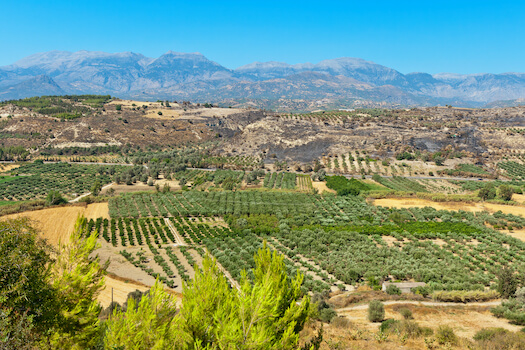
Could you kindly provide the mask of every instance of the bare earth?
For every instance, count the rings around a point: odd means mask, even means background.
[[[335,193],[337,192],[327,187],[325,182],[316,181],[312,181],[312,184],[315,189],[318,189],[319,193],[327,192],[330,193]]]
[[[447,306],[433,306],[423,305],[418,302],[385,302],[385,319],[393,318],[400,320],[403,318],[399,312],[395,311],[402,307],[408,307],[413,313],[414,319],[420,326],[429,327],[435,329],[440,325],[449,325],[458,336],[471,339],[480,328],[499,327],[513,331],[519,331],[522,327],[510,324],[507,320],[494,317],[490,312],[490,305],[486,306],[459,306],[455,305]],[[367,309],[368,305],[363,305],[350,310],[338,311],[339,314],[343,315],[353,322],[363,326],[372,331],[377,331],[378,324],[369,322]]]
[[[473,212],[485,211],[492,212],[501,211],[506,214],[513,214],[525,217],[525,206],[516,206],[488,203],[472,203],[450,202],[436,202],[429,200],[414,198],[385,198],[383,199],[377,199],[371,202],[373,205],[387,207],[404,208],[423,207],[428,206],[440,210],[463,210]]]
[[[113,294],[113,301],[117,302],[121,305],[125,302],[128,294],[136,290],[145,291],[149,290],[149,288],[139,284],[135,284],[131,282],[127,282],[115,279],[106,275],[105,280],[105,288],[99,295],[97,299],[103,307],[108,307],[112,300],[112,292]]]
[[[91,219],[96,220],[98,217],[110,220],[108,203],[92,203],[94,204],[89,204],[85,210],[84,215],[88,220]]]

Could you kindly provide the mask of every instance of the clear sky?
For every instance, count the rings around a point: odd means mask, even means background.
[[[228,68],[233,68],[256,61],[281,61],[291,63],[313,62],[340,57],[360,57],[398,70],[403,73],[418,71],[432,73],[525,72],[525,1],[482,1],[435,1],[429,0],[407,1],[354,0],[340,1],[275,1],[271,0],[259,1],[178,1],[150,0],[146,1],[76,0],[1,0],[0,5],[0,65],[6,65],[33,53],[54,50],[76,51],[85,50],[113,52],[132,51],[151,57],[157,57],[169,50],[184,52],[199,52]]]

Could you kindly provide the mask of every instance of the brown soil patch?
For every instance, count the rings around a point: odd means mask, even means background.
[[[1,217],[0,219],[10,219],[23,217],[27,217],[35,223],[35,227],[41,232],[43,238],[47,239],[49,243],[56,246],[60,242],[67,243],[70,235],[74,228],[75,223],[78,216],[84,214],[85,208],[80,206],[66,206],[64,207],[52,208],[13,214]]]
[[[88,220],[91,219],[95,220],[100,217],[104,219],[110,219],[108,203],[92,203],[94,204],[89,204],[85,210],[84,215]]]
[[[139,284],[106,276],[105,279],[105,286],[104,290],[102,290],[97,299],[103,307],[108,307],[112,300],[112,292],[113,294],[113,300],[117,302],[121,305],[126,301],[127,295],[137,289],[141,291],[146,291],[150,288],[140,284]]]
[[[501,230],[500,232],[504,233],[508,235],[523,241],[525,241],[525,230],[523,229],[519,230],[515,230],[511,231],[507,230]]]
[[[0,164],[0,172],[8,172],[21,166],[18,164]]]
[[[430,200],[414,198],[406,199],[408,198],[385,198],[383,199],[377,199],[372,201],[372,204],[378,206],[401,208],[423,207],[428,206],[440,210],[462,210],[474,212],[484,211],[493,212],[501,211],[506,214],[513,214],[525,217],[525,206],[517,206],[489,203],[474,203],[452,202],[435,202]]]
[[[520,203],[525,203],[525,195],[521,194],[513,194],[512,199],[514,201]]]
[[[382,199],[377,199],[372,201],[372,204],[378,206],[400,208],[427,207],[432,207],[439,210],[455,210],[453,211],[462,210],[476,212],[485,210],[481,203],[473,203],[451,202],[436,202],[424,199],[412,198],[409,199],[405,198],[386,198]]]
[[[490,307],[456,307],[436,307],[412,305],[408,304],[405,306],[413,311],[414,320],[421,326],[428,327],[435,330],[440,325],[447,325],[451,327],[458,336],[472,339],[476,332],[483,328],[494,327],[499,327],[507,329],[511,331],[519,331],[522,327],[510,324],[507,320],[494,317],[490,312]],[[377,331],[378,324],[369,322],[368,319],[368,310],[352,310],[342,312],[349,320],[371,331]],[[385,320],[390,318],[401,320],[402,318],[399,312],[395,311],[400,309],[400,304],[396,305],[385,305]]]
[[[115,190],[114,194],[127,193],[142,191],[151,191],[155,190],[155,186],[149,186],[140,182],[129,186],[124,184],[119,185],[115,185],[115,184],[108,188],[101,191],[101,194],[106,194],[106,193],[109,188],[113,188]]]
[[[181,116],[180,115],[179,111],[167,109],[159,109],[149,110],[148,108],[148,113],[143,116],[147,118],[162,119],[169,119],[178,118]],[[161,112],[162,114],[160,115],[157,113]]]
[[[327,192],[336,194],[335,193],[337,192],[327,187],[325,182],[316,181],[312,181],[312,183],[313,187],[319,191],[319,193]]]

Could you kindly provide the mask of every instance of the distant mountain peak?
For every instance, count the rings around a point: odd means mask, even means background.
[[[403,74],[394,69],[361,58],[343,57],[323,60],[317,63],[306,63],[290,64],[278,61],[254,62],[231,70],[209,59],[199,52],[185,53],[171,50],[154,59],[131,51],[115,53],[82,50],[74,52],[54,50],[30,55],[7,67],[0,67],[0,100],[10,96],[23,96],[65,93],[71,94],[94,93],[110,94],[122,97],[152,96],[160,98],[189,99],[211,102],[218,102],[231,95],[240,98],[271,98],[355,99],[395,101],[409,105],[413,103],[437,104],[455,102],[480,105],[499,100],[513,100],[525,97],[525,73],[481,74],[462,74],[450,73],[430,74],[422,72]]]

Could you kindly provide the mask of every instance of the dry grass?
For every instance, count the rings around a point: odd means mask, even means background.
[[[126,301],[127,295],[137,289],[141,291],[146,291],[150,288],[142,284],[106,276],[105,279],[105,287],[99,295],[97,299],[103,307],[108,307],[112,300],[112,292],[113,294],[113,300],[117,302],[121,305]]]
[[[46,239],[51,244],[57,246],[59,242],[65,243],[69,241],[69,237],[74,228],[77,217],[84,214],[86,208],[82,206],[66,206],[64,207],[52,208],[13,214],[1,217],[0,219],[9,219],[23,217],[27,217],[34,222],[34,226],[41,232],[42,237]]]
[[[461,210],[473,212],[478,212],[483,211],[494,212],[501,211],[506,214],[513,214],[525,217],[525,206],[497,204],[493,203],[487,203],[479,202],[475,203],[453,202],[437,202],[429,200],[416,198],[384,198],[382,199],[376,199],[371,202],[374,205],[387,207],[402,208],[425,207],[425,206],[432,207],[439,210]]]
[[[110,220],[108,203],[94,203],[88,205],[84,212],[84,216],[89,220],[90,219],[96,220],[98,217]]]
[[[5,173],[3,172],[8,172],[21,166],[18,164],[11,164],[1,163],[0,166],[0,172]]]
[[[336,194],[335,193],[337,192],[327,187],[325,182],[315,181],[313,181],[312,184],[313,187],[319,191],[319,193],[327,192]]]
[[[473,212],[478,212],[484,210],[483,203],[472,203],[450,202],[436,202],[424,199],[414,198],[385,198],[381,199],[375,199],[370,203],[377,206],[399,208],[430,207],[432,207],[438,210],[463,210]]]
[[[23,217],[29,218],[34,224],[35,228],[41,232],[41,236],[46,239],[52,245],[57,246],[59,242],[66,243],[69,241],[69,237],[74,228],[78,216],[83,215],[88,219],[95,219],[100,217],[109,219],[108,203],[96,203],[91,204],[86,207],[81,205],[58,207],[32,211],[28,211],[4,216],[0,217],[0,220],[11,219]]]
[[[525,203],[525,195],[521,194],[513,194],[512,199],[514,201],[520,203]]]
[[[422,306],[409,304],[385,305],[385,319],[391,319],[402,320],[403,318],[399,311],[403,308],[411,310],[415,321],[419,326],[431,328],[435,331],[438,326],[445,325],[450,326],[459,337],[470,339],[482,328],[497,327],[503,328],[514,332],[519,331],[521,327],[509,324],[505,319],[500,319],[493,316],[490,312],[490,307],[479,307],[460,306],[440,307]],[[346,317],[353,325],[353,330],[360,329],[363,334],[369,334],[367,343],[359,344],[364,349],[376,349],[378,344],[374,339],[373,334],[377,332],[379,324],[368,322],[368,310],[350,310],[339,314]],[[409,343],[405,344],[408,349],[419,349],[424,348],[423,339],[413,339],[413,348]],[[396,336],[392,335],[388,339],[395,340]],[[354,345],[359,345],[356,341]],[[418,344],[423,347],[417,347]]]

